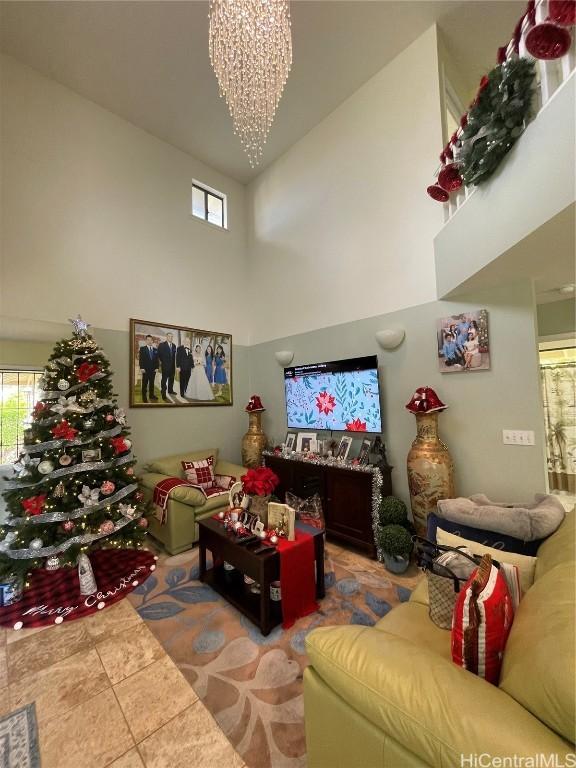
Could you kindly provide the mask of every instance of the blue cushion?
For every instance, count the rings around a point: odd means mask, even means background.
[[[536,557],[538,548],[544,539],[525,542],[508,535],[464,525],[440,517],[431,512],[428,516],[427,525],[427,538],[432,542],[436,543],[436,531],[438,527],[446,531],[472,541],[478,542],[487,546],[506,551]],[[477,520],[481,522],[481,515]]]

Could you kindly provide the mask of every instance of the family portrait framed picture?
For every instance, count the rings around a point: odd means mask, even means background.
[[[484,309],[474,311],[469,311],[443,318],[437,320],[437,344],[439,367],[441,373],[460,373],[472,371],[490,370],[490,350],[488,326],[488,312]]]
[[[130,319],[130,407],[216,406],[233,404],[232,376],[232,338],[231,334],[134,319]]]

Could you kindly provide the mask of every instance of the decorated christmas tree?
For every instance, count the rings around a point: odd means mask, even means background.
[[[40,568],[51,570],[80,564],[80,589],[85,595],[96,589],[87,557],[93,548],[134,548],[140,546],[146,534],[147,520],[143,517],[142,496],[134,476],[135,459],[132,453],[124,411],[118,407],[112,388],[112,373],[108,361],[88,330],[88,325],[79,317],[71,322],[75,328],[72,337],[57,343],[41,379],[42,397],[35,405],[29,428],[25,431],[24,448],[13,468],[17,476],[6,484],[5,498],[9,514],[0,530],[0,580],[25,578],[32,570]]]

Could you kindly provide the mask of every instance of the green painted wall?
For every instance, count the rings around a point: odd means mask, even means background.
[[[406,456],[415,435],[415,419],[404,407],[418,386],[431,385],[449,407],[439,418],[441,436],[450,448],[456,468],[457,493],[464,495],[483,492],[496,499],[514,501],[529,500],[535,492],[545,492],[543,424],[540,402],[536,338],[531,286],[527,283],[502,288],[456,301],[433,302],[389,314],[280,339],[250,347],[251,390],[261,395],[266,411],[263,420],[264,430],[274,442],[283,441],[286,431],[283,373],[274,356],[275,350],[286,349],[295,351],[294,364],[340,359],[378,353],[379,363],[384,435],[390,463],[394,465],[393,478],[395,493],[408,502],[407,476],[405,468]],[[438,370],[436,346],[436,319],[466,310],[488,309],[492,369],[488,371],[441,374]],[[382,351],[374,338],[375,332],[389,327],[405,328],[406,337],[402,345],[394,351]],[[535,447],[504,446],[501,431],[506,428],[535,430]]]
[[[572,298],[543,304],[537,306],[537,312],[538,334],[540,337],[571,333],[576,332],[576,301]]]

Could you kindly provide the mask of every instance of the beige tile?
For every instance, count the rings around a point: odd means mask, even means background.
[[[37,634],[33,634],[19,641],[7,644],[9,682],[15,682],[24,676],[31,674],[89,647],[91,643],[84,621],[80,619],[57,625],[53,625],[41,633],[41,639]]]
[[[109,768],[144,768],[144,765],[137,749],[134,748],[110,764]]]
[[[109,677],[113,684],[117,683],[166,655],[162,647],[143,622],[127,630],[99,643],[96,647]]]
[[[52,625],[48,625],[46,626],[38,627],[34,627],[27,629],[23,629],[16,631],[12,629],[6,629],[6,640],[7,644],[17,642],[37,633],[50,629]]]
[[[42,768],[102,768],[131,749],[134,743],[112,690],[108,689],[59,717],[53,718],[40,726],[39,731]]]
[[[30,675],[25,676],[10,686],[10,701],[14,709],[35,701],[37,718],[39,723],[46,721],[52,717],[59,716],[109,687],[110,683],[95,648],[76,654]]]
[[[7,658],[6,645],[0,645],[0,688],[5,687],[8,683],[8,675]]]
[[[0,647],[6,644],[6,639],[7,631],[5,627],[0,627]]]
[[[141,618],[128,600],[124,599],[108,607],[89,616],[84,619],[89,635],[94,643],[100,642],[118,633],[126,630],[142,622]]]
[[[240,768],[243,762],[224,735],[202,703],[198,701],[150,736],[138,746],[147,768],[216,768]]]
[[[113,687],[136,742],[140,741],[197,700],[197,695],[168,656],[163,658]]]
[[[11,711],[9,696],[9,690],[6,686],[6,688],[0,688],[0,718],[7,714]]]

